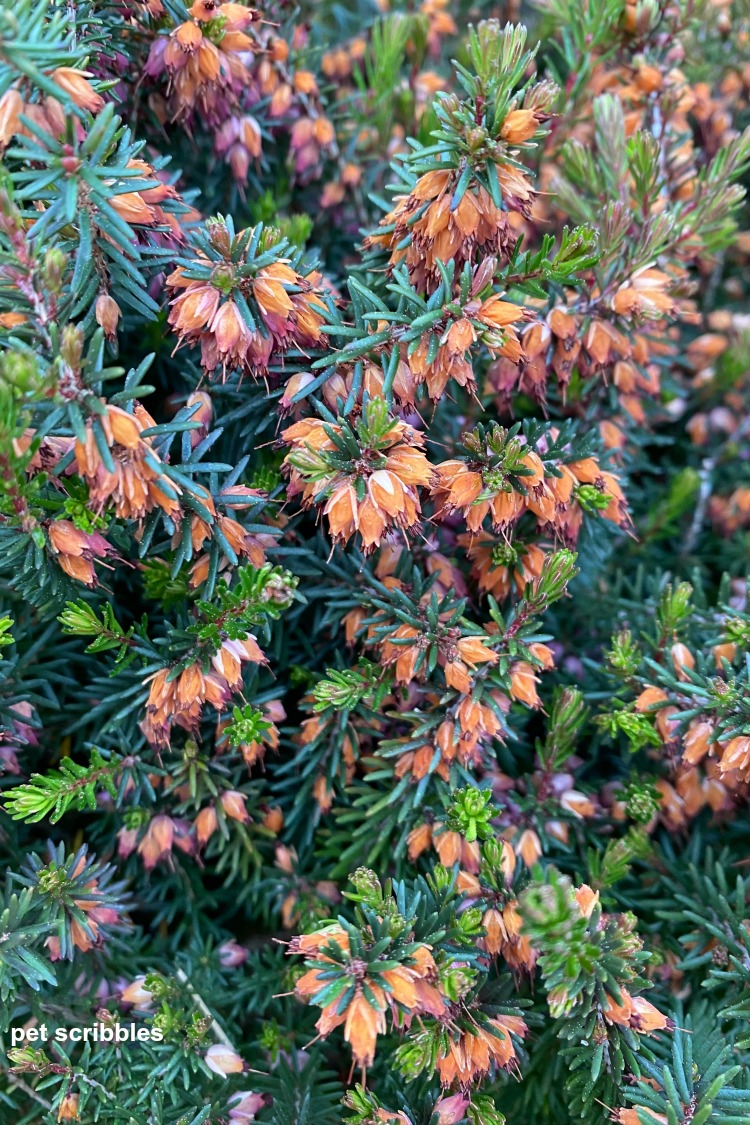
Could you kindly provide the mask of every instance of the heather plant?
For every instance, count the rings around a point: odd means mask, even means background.
[[[0,10],[0,835],[5,874],[0,909],[0,1124],[260,1125],[739,1125],[750,1121],[750,608],[748,604],[750,380],[746,182],[750,165],[750,10],[744,0],[458,0],[261,3],[165,0],[21,0]]]

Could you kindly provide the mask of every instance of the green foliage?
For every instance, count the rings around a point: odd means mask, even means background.
[[[226,736],[231,746],[236,747],[243,743],[259,741],[265,731],[270,729],[271,724],[263,718],[262,712],[248,704],[241,708],[236,706],[233,710],[232,721],[226,729]]]
[[[478,839],[485,840],[492,835],[491,821],[493,812],[490,803],[492,794],[473,788],[454,791],[452,803],[449,810],[447,823],[451,829],[459,833],[470,843]]]
[[[575,750],[579,734],[587,721],[588,711],[583,695],[578,689],[566,687],[558,690],[555,694],[544,743],[537,745],[537,752],[541,763],[550,770],[560,770],[570,756]]]
[[[323,712],[329,709],[352,711],[363,702],[376,709],[382,705],[382,701],[391,689],[389,677],[383,677],[379,670],[367,660],[362,660],[355,668],[342,670],[328,669],[326,678],[316,682],[314,689],[314,712]]]
[[[62,760],[60,769],[43,775],[33,774],[30,783],[15,787],[5,799],[5,807],[14,819],[34,823],[48,817],[53,824],[60,820],[70,809],[96,809],[97,791],[103,788],[114,798],[117,792],[112,778],[118,767],[118,762],[107,762],[96,749],[92,747],[90,764],[86,767],[67,758]]]
[[[699,1125],[715,1121],[724,1125],[740,1125],[750,1111],[750,1090],[746,1088],[741,1077],[741,1065],[732,1065],[733,1046],[720,1031],[707,1022],[705,1009],[698,1009],[696,1020],[685,1015],[684,1026],[675,1030],[670,1056],[643,1062],[643,1079],[628,1095],[628,1099],[637,1106],[638,1119],[646,1125],[665,1119],[669,1125],[685,1125],[695,1122]]]

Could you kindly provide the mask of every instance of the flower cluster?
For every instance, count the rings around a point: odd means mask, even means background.
[[[290,476],[289,495],[301,494],[305,505],[326,503],[323,508],[334,540],[346,543],[355,533],[359,534],[365,552],[372,551],[392,528],[416,529],[421,512],[419,488],[431,484],[433,470],[423,451],[424,437],[409,424],[389,416],[384,399],[372,398],[353,428],[345,422],[337,424],[314,419],[298,421],[283,432],[283,442],[291,448],[284,461]]]
[[[169,322],[180,344],[200,344],[202,366],[210,376],[220,366],[225,376],[228,369],[239,369],[256,377],[264,375],[273,359],[281,355],[292,346],[305,351],[320,344],[326,306],[319,275],[313,272],[302,277],[282,255],[285,246],[267,235],[265,251],[259,255],[248,254],[248,245],[257,250],[262,237],[261,227],[234,236],[222,221],[210,224],[205,251],[175,270],[167,279],[168,291],[172,295]]]

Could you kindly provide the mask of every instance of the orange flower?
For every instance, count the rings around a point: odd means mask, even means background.
[[[88,81],[93,75],[89,72],[67,67],[57,67],[50,75],[51,80],[64,91],[79,108],[83,108],[94,114],[99,113],[104,106],[104,99],[97,93],[93,89]]]
[[[70,1092],[64,1095],[60,1102],[57,1115],[57,1122],[79,1120],[79,1094]]]
[[[507,211],[496,207],[486,189],[477,182],[471,183],[454,210],[451,203],[457,183],[457,172],[447,169],[428,172],[421,176],[409,195],[398,199],[394,210],[382,220],[381,225],[390,229],[366,238],[365,245],[381,245],[390,252],[391,265],[405,259],[411,282],[422,293],[440,280],[437,262],[454,260],[457,275],[466,262],[476,257],[506,256],[512,238],[508,210],[529,216],[534,193],[525,174],[506,163],[497,163],[496,170]]]
[[[645,1107],[636,1106],[632,1108],[626,1108],[615,1111],[614,1120],[621,1125],[643,1125],[644,1120],[654,1119],[664,1125],[668,1125],[668,1118],[662,1114],[656,1113],[652,1110]]]
[[[692,720],[683,737],[683,760],[691,765],[695,765],[701,761],[709,751],[713,738],[714,725],[707,721]]]
[[[524,829],[514,844],[514,849],[517,855],[521,857],[526,867],[531,868],[538,860],[542,853],[541,842],[537,833],[532,829]]]
[[[149,742],[156,746],[168,746],[173,722],[192,733],[196,732],[204,704],[209,703],[218,710],[223,710],[233,693],[242,686],[242,665],[247,662],[262,664],[266,659],[252,633],[243,639],[226,639],[212,659],[213,671],[205,673],[198,663],[190,664],[176,676],[167,668],[163,668],[149,676],[146,682],[150,684],[145,717],[141,727]]]
[[[342,432],[340,426],[306,419],[286,429],[281,437],[292,449],[283,462],[290,473],[290,494],[301,492],[305,506],[318,502],[321,494],[328,497],[322,511],[328,518],[333,539],[344,544],[358,531],[366,554],[374,549],[393,526],[411,530],[418,522],[421,511],[418,487],[430,483],[433,470],[422,451],[423,436],[401,420],[394,421],[369,458],[366,453],[352,463],[349,470],[337,467],[326,455],[335,453],[335,446],[329,434]]]
[[[541,705],[536,686],[538,678],[532,665],[524,661],[518,661],[510,668],[510,692],[512,698],[524,703],[531,708],[535,708]]]
[[[481,473],[469,470],[465,462],[457,460],[440,463],[435,470],[436,479],[433,492],[436,498],[436,516],[441,517],[457,509],[462,509],[470,530],[478,531],[489,508],[488,502],[476,502],[483,488],[483,481]]]
[[[472,1030],[460,1030],[457,1036],[451,1035],[447,1049],[439,1048],[437,1068],[441,1083],[446,1087],[456,1082],[467,1088],[486,1076],[495,1068],[509,1069],[517,1059],[511,1033],[521,1038],[525,1036],[527,1029],[525,1022],[519,1017],[502,1015],[489,1019],[483,1024],[475,1023]]]
[[[260,268],[252,281],[252,303],[265,330],[250,327],[231,292],[224,300],[227,279],[234,278],[236,264],[228,260],[219,270],[216,281],[186,278],[184,269],[179,266],[166,280],[172,298],[168,321],[182,343],[201,343],[201,364],[211,374],[220,366],[223,372],[236,368],[257,377],[266,376],[273,352],[282,353],[292,346],[307,349],[319,343],[326,308],[319,274],[299,275],[282,259]],[[214,240],[220,242],[225,232],[218,226],[214,232]],[[195,264],[204,267],[209,260],[199,253]]]
[[[666,701],[668,698],[667,694],[661,688],[653,687],[649,687],[640,693],[635,702],[635,710],[640,713],[647,712],[654,710],[656,705]]]
[[[676,306],[667,291],[671,284],[671,280],[668,275],[659,270],[651,268],[642,268],[627,282],[619,288],[612,301],[612,307],[618,314],[649,319],[657,319],[666,315],[673,315]]]
[[[230,1074],[241,1073],[244,1069],[244,1063],[241,1057],[230,1047],[222,1043],[209,1046],[205,1055],[205,1061],[210,1070],[222,1077],[226,1077]]]
[[[15,328],[28,322],[28,318],[25,314],[16,312],[8,312],[0,314],[0,328],[7,330]]]
[[[174,823],[169,816],[158,815],[151,820],[146,831],[137,848],[138,853],[142,858],[144,866],[148,871],[154,868],[159,861],[170,856],[174,838]]]
[[[243,366],[251,341],[251,333],[235,302],[230,299],[217,308],[208,326],[208,330],[212,335],[217,362],[221,364],[223,369]]]
[[[595,815],[596,811],[596,807],[592,801],[582,793],[572,789],[568,789],[560,795],[560,806],[580,818],[591,817]]]
[[[640,996],[631,996],[626,989],[620,988],[622,1000],[618,1005],[611,997],[607,997],[607,1004],[602,1013],[608,1022],[632,1028],[643,1034],[650,1034],[660,1030],[671,1030],[675,1027],[673,1021],[664,1016],[654,1005]]]
[[[307,956],[308,970],[296,981],[295,992],[301,998],[316,1002],[316,997],[327,990],[331,979],[337,973],[354,987],[346,1006],[342,1009],[338,999],[320,1005],[322,1010],[316,1026],[321,1036],[326,1036],[338,1026],[344,1024],[344,1038],[351,1045],[355,1064],[365,1068],[370,1066],[374,1059],[377,1036],[386,1032],[386,1012],[390,1010],[395,1020],[400,1021],[404,1013],[419,1011],[437,1015],[442,1014],[445,1003],[433,983],[437,978],[436,966],[427,946],[419,945],[414,949],[409,962],[379,969],[377,960],[368,966],[364,961],[350,957],[349,939],[345,931],[335,923],[319,931],[294,938],[287,949],[290,954],[301,953]],[[337,947],[344,959],[333,958],[325,951],[327,946]]]
[[[50,544],[61,567],[69,576],[89,586],[96,585],[97,579],[93,560],[103,559],[110,555],[116,555],[115,551],[103,536],[97,533],[86,533],[78,529],[70,520],[57,520],[50,524],[48,532]]]
[[[432,836],[432,842],[442,865],[446,867],[451,867],[459,863],[462,869],[470,874],[477,874],[480,868],[480,849],[476,841],[469,842],[459,833],[446,829],[443,825],[435,824]]]
[[[97,299],[95,307],[95,315],[97,323],[103,328],[106,336],[111,341],[116,338],[118,324],[121,313],[121,311],[116,301],[108,293],[100,293]]]
[[[692,670],[695,666],[695,658],[685,644],[678,643],[672,646],[670,653],[674,669],[678,679],[685,681],[689,679],[686,669]]]
[[[625,499],[615,476],[601,469],[594,458],[569,464],[560,464],[548,473],[538,453],[514,439],[511,448],[523,468],[523,476],[516,470],[515,475],[498,464],[505,433],[496,427],[483,437],[473,434],[463,435],[464,446],[471,456],[465,461],[453,459],[436,466],[433,490],[436,502],[436,519],[447,519],[456,509],[461,510],[469,531],[481,534],[485,517],[490,514],[494,531],[505,534],[504,541],[493,548],[493,559],[479,548],[477,554],[482,560],[482,571],[485,575],[491,568],[491,562],[500,567],[506,558],[512,562],[530,548],[507,543],[507,530],[526,512],[532,512],[542,529],[552,528],[567,544],[575,545],[583,519],[583,510],[575,492],[581,484],[591,485],[607,499],[601,515],[621,527],[629,527],[630,520]],[[508,573],[495,579],[503,593],[509,589]],[[473,539],[464,537],[461,541],[469,546],[470,557],[474,557]],[[481,543],[490,542],[484,536]]]
[[[733,770],[746,771],[750,765],[750,738],[745,736],[737,736],[724,745],[719,767],[722,773]]]
[[[413,862],[430,847],[432,840],[432,826],[426,822],[417,826],[410,831],[407,838],[408,854],[411,861]]]
[[[466,549],[467,557],[473,563],[472,574],[480,590],[491,594],[498,599],[507,598],[513,588],[521,595],[527,583],[536,581],[540,576],[543,564],[547,556],[544,550],[537,544],[522,544],[515,540],[511,547],[484,531],[480,530],[477,534],[461,534],[458,542]]]
[[[501,137],[509,143],[514,144],[522,143],[532,138],[537,131],[539,123],[533,109],[514,109],[506,117],[501,130]]]
[[[221,795],[220,802],[223,809],[227,816],[231,819],[236,820],[243,824],[248,823],[250,818],[245,805],[246,796],[238,791],[224,791]]]
[[[652,1004],[641,996],[634,996],[632,1002],[631,1027],[643,1034],[651,1034],[656,1031],[674,1029],[674,1022],[663,1014]]]
[[[575,889],[574,893],[582,914],[586,919],[590,918],[593,911],[599,904],[599,891],[593,891],[591,887],[586,884],[582,884],[581,886]]]
[[[498,328],[506,328],[524,317],[525,311],[522,307],[505,301],[498,295],[494,295],[483,302],[477,313],[477,319],[491,327]]]
[[[0,98],[0,151],[6,148],[20,129],[20,115],[25,112],[24,102],[20,92],[11,86]]]
[[[76,441],[75,455],[78,471],[87,483],[92,504],[95,510],[102,510],[109,502],[113,503],[117,517],[140,520],[157,507],[174,519],[180,516],[180,487],[168,479],[150,439],[141,437],[142,431],[155,425],[154,421],[141,406],[136,406],[133,415],[116,406],[108,405],[99,421],[111,454],[109,466],[104,462],[91,422],[87,426],[85,442]]]
[[[174,28],[167,39],[159,36],[153,40],[146,68],[150,78],[166,77],[169,87],[169,117],[173,120],[187,120],[198,111],[209,126],[219,127],[227,116],[227,111],[236,107],[243,91],[251,83],[251,74],[247,68],[248,52],[259,46],[246,32],[256,16],[253,10],[236,3],[219,4],[212,0],[196,0],[188,11],[192,18]],[[201,28],[211,24],[205,35]]]
[[[485,950],[493,957],[500,953],[507,936],[503,922],[502,912],[495,908],[488,908],[482,916],[482,924],[485,934],[482,943]]]
[[[199,847],[204,847],[218,827],[218,817],[215,809],[213,805],[208,805],[201,809],[195,818],[194,825],[197,843]]]
[[[355,1063],[363,1067],[371,1066],[374,1060],[376,1037],[386,1031],[384,1010],[374,1007],[364,995],[357,993],[346,1010],[344,1037],[351,1046]],[[380,990],[376,991],[371,987],[371,991],[377,1000],[383,995]]]
[[[146,202],[142,195],[137,192],[121,192],[111,197],[110,204],[122,219],[127,223],[133,225],[149,225],[155,223],[157,219],[157,212],[150,206]]]

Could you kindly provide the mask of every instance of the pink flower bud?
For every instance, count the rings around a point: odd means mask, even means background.
[[[126,858],[135,850],[138,839],[138,829],[131,829],[124,827],[117,832],[118,844],[118,857],[122,858]]]
[[[248,1091],[239,1092],[231,1097],[229,1103],[229,1122],[245,1122],[254,1120],[260,1110],[270,1103],[270,1099],[268,1095]]]
[[[145,976],[139,976],[121,992],[121,1001],[125,1003],[130,1004],[140,1009],[144,1009],[150,1006],[152,1001],[152,993],[144,987]]]
[[[66,1120],[78,1120],[79,1114],[78,1110],[79,1104],[79,1095],[76,1093],[67,1093],[63,1098],[58,1108],[57,1118],[58,1122]]]
[[[24,101],[17,89],[11,88],[5,92],[0,100],[0,148],[7,146],[13,138],[20,126],[19,117],[24,110]]]
[[[218,949],[220,962],[223,967],[232,968],[239,966],[246,961],[249,955],[248,950],[233,940],[230,940],[223,943]]]
[[[52,962],[54,962],[61,959],[61,947],[59,938],[55,936],[50,936],[45,941],[45,945],[49,952],[49,957]]]
[[[285,386],[283,394],[279,401],[279,407],[282,413],[287,413],[295,406],[291,399],[298,393],[313,381],[314,377],[310,372],[300,372],[290,377]]]
[[[97,323],[103,328],[106,336],[110,340],[115,340],[121,311],[116,301],[109,294],[100,293],[97,299],[95,307],[95,315]]]
[[[210,395],[203,391],[195,391],[188,399],[186,405],[188,409],[193,408],[193,412],[190,421],[194,423],[199,423],[200,428],[191,431],[190,436],[191,448],[195,448],[206,436],[210,427],[213,415],[213,403]]]
[[[67,67],[59,67],[52,71],[51,78],[53,82],[63,90],[78,107],[97,113],[104,107],[104,100],[91,86],[88,81],[93,75],[89,72]]]
[[[147,870],[152,869],[159,861],[170,854],[174,838],[174,826],[172,820],[166,816],[156,816],[150,823],[146,832],[137,849],[143,860],[144,866]]]
[[[222,794],[221,799],[222,808],[228,817],[236,820],[243,824],[249,822],[250,818],[245,807],[245,796],[241,793],[237,791],[227,791]]]
[[[465,1094],[458,1093],[448,1097],[443,1097],[435,1104],[434,1111],[438,1113],[437,1125],[455,1125],[463,1121],[470,1102],[469,1098]]]
[[[205,1061],[210,1070],[222,1077],[235,1073],[241,1073],[244,1068],[244,1063],[241,1057],[231,1048],[223,1044],[214,1044],[206,1050]]]
[[[196,842],[191,832],[192,825],[189,820],[181,819],[173,819],[174,835],[174,845],[187,855],[191,855],[195,854],[196,848]]]
[[[216,811],[213,805],[209,805],[200,810],[196,817],[194,822],[196,837],[199,847],[203,847],[208,841],[213,834],[217,827],[218,819]]]
[[[675,643],[671,649],[671,657],[673,666],[678,679],[685,681],[690,678],[685,669],[692,670],[695,666],[695,658],[687,646],[682,643]]]

